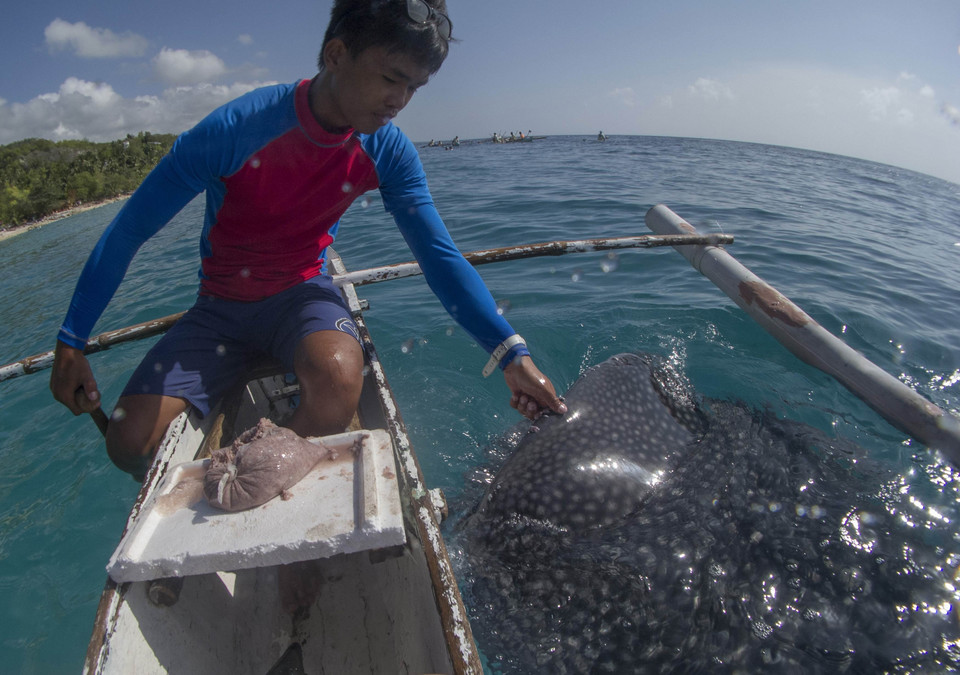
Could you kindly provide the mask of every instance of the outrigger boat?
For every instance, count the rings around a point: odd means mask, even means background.
[[[364,304],[357,296],[356,286],[420,274],[417,263],[404,263],[348,273],[334,252],[329,262],[358,326],[366,354],[363,390],[353,433],[365,437],[379,436],[388,448],[388,466],[366,466],[354,458],[352,508],[354,530],[363,531],[374,506],[363,484],[377,482],[377,472],[392,489],[379,494],[380,506],[397,505],[399,540],[366,536],[366,548],[352,544],[314,556],[322,581],[318,597],[309,607],[292,613],[282,608],[279,565],[288,562],[274,551],[269,564],[257,564],[257,550],[225,560],[201,574],[191,564],[191,550],[156,566],[128,581],[123,562],[137,557],[123,542],[139,534],[172,477],[265,416],[280,421],[290,412],[297,389],[276,369],[251,374],[249,383],[204,420],[184,413],[170,425],[129,517],[123,540],[108,569],[122,580],[107,578],[83,670],[88,673],[482,673],[466,612],[439,529],[445,508],[441,493],[428,490],[363,316]],[[728,235],[703,235],[666,207],[658,204],[647,213],[646,222],[655,235],[541,243],[464,254],[473,265],[545,255],[671,245],[795,355],[836,378],[897,427],[960,466],[960,420],[931,403],[830,334],[792,302],[740,264],[721,247],[734,239]],[[87,354],[164,331],[180,314],[99,335],[88,343]],[[53,357],[50,351],[0,368],[0,381],[50,367]],[[298,512],[315,512],[320,521],[332,516],[309,502],[297,505]],[[191,529],[208,518],[198,517],[182,529]],[[327,438],[332,443],[342,442],[342,436]]]
[[[482,673],[466,613],[438,527],[444,506],[440,494],[426,490],[420,469],[361,312],[361,305],[351,284],[342,289],[354,315],[366,352],[364,387],[355,427],[387,430],[396,459],[396,489],[400,492],[405,543],[390,548],[338,554],[320,561],[322,586],[316,601],[308,610],[290,614],[282,607],[276,566],[212,572],[179,578],[118,583],[109,577],[102,595],[84,669],[87,673]],[[184,413],[171,424],[132,511],[125,532],[132,532],[163,480],[177,465],[194,461],[255,424],[262,416],[281,421],[290,411],[297,390],[280,371],[255,374],[241,392],[204,420]],[[334,255],[330,262],[341,273],[340,259]],[[316,520],[321,523],[329,514],[316,513]]]

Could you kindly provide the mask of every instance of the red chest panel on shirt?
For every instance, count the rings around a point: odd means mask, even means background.
[[[216,222],[209,232],[209,241],[217,264],[216,269],[208,269],[209,258],[204,264],[204,291],[223,297],[251,299],[245,291],[245,279],[255,283],[261,293],[268,288],[267,296],[290,286],[291,272],[296,272],[297,281],[316,276],[321,268],[320,252],[333,241],[327,233],[359,195],[378,186],[375,166],[354,135],[337,147],[322,147],[313,142],[298,128],[294,128],[252,155],[238,172],[223,179],[226,191]]]

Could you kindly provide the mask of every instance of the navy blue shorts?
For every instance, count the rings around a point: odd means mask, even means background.
[[[358,330],[340,293],[328,275],[321,275],[261,301],[251,302],[232,301],[201,295],[195,304],[154,346],[143,359],[123,391],[123,395],[154,394],[186,399],[205,416],[220,399],[251,367],[269,356],[278,360],[292,373],[296,348],[302,338],[315,331],[336,330],[347,333],[359,340]]]

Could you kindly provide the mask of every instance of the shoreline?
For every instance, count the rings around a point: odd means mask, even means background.
[[[36,221],[9,229],[0,230],[0,242],[5,240],[77,214],[104,206],[119,201],[129,198],[131,193],[127,193],[119,196],[95,202],[88,203],[58,211]]]

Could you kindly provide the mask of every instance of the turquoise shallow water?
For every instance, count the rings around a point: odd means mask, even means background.
[[[577,136],[512,145],[466,144],[452,151],[426,147],[420,150],[437,204],[462,251],[551,239],[644,234],[643,214],[655,203],[665,203],[701,230],[736,235],[731,253],[849,344],[940,406],[958,412],[960,402],[960,186],[897,168],[836,156],[762,145],[646,137],[614,137],[602,144]],[[959,516],[953,474],[830,378],[795,359],[671,249],[622,252],[613,261],[601,253],[485,266],[481,272],[515,328],[529,341],[538,364],[562,391],[587,367],[621,351],[647,350],[671,357],[703,396],[744,401],[857,443],[904,475],[918,498],[952,522]],[[50,398],[44,373],[0,383],[0,638],[0,657],[10,673],[74,672],[82,662],[109,556],[115,546],[138,487],[109,464],[93,424],[73,417]],[[518,421],[501,378],[478,376],[486,357],[450,321],[421,279],[411,279],[362,288],[372,307],[366,315],[429,483],[441,487],[456,506],[468,473],[486,462],[485,448]],[[96,239],[119,207],[119,203],[73,217],[0,243],[4,292],[0,312],[0,362],[6,363],[50,348],[80,269]],[[194,295],[201,204],[198,200],[141,250],[97,331],[123,326],[185,309]],[[374,193],[347,213],[337,247],[351,269],[406,260],[411,256]],[[141,341],[91,357],[107,401],[112,402],[149,344]]]

